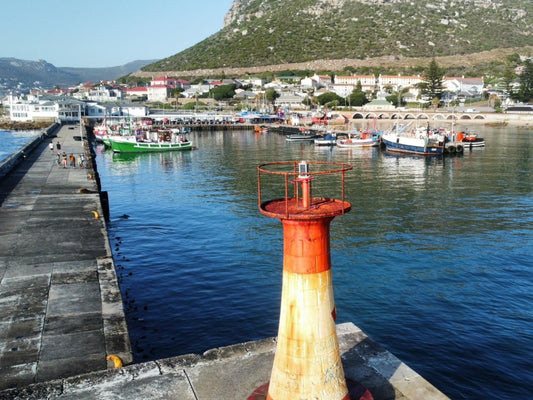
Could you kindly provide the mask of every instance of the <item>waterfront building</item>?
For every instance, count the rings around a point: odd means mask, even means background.
[[[59,121],[78,121],[80,114],[84,116],[85,108],[85,103],[70,97],[62,96],[57,97],[51,96],[28,96],[28,98],[19,97],[10,95],[8,98],[10,120],[22,122],[33,121],[48,121],[52,122]]]

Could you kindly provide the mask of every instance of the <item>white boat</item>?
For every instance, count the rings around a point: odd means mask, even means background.
[[[386,146],[386,150],[392,152],[422,155],[441,155],[444,153],[445,141],[445,136],[431,131],[427,128],[420,127],[409,131],[405,129],[408,127],[401,127],[397,124],[395,127],[381,136],[382,143]]]
[[[314,139],[314,144],[320,146],[335,146],[337,141],[337,137],[335,134],[327,133],[324,135]]]
[[[484,138],[481,138],[476,135],[478,134],[473,133],[463,132],[459,132],[457,135],[457,142],[462,144],[465,149],[477,148],[481,147],[485,147],[485,142]]]
[[[366,147],[375,147],[379,146],[382,133],[381,131],[370,131],[372,132],[365,131],[361,131],[363,132],[350,133],[346,139],[337,140],[337,146],[343,148]]]

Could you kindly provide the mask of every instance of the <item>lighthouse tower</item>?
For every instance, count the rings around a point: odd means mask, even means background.
[[[264,215],[279,219],[283,225],[284,248],[283,259],[283,279],[279,326],[276,351],[270,381],[264,388],[267,400],[287,400],[304,399],[327,400],[350,400],[349,393],[342,365],[335,325],[336,315],[332,282],[329,225],[334,218],[351,210],[351,204],[344,200],[344,173],[353,168],[347,164],[302,161],[263,164],[258,167],[259,208]],[[261,200],[267,178],[284,182],[285,196],[279,199],[265,201]],[[311,187],[334,188],[332,173],[339,179],[340,199],[313,196]],[[257,393],[248,399],[259,399]]]

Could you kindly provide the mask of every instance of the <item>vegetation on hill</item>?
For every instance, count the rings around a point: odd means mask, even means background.
[[[364,0],[236,0],[232,8],[232,17],[222,30],[185,51],[144,67],[143,71],[178,71],[217,68],[247,67],[310,62],[315,60],[366,59],[385,56],[402,57],[437,57],[453,55],[459,56],[499,48],[532,46],[533,18],[533,3],[529,0],[453,0],[445,2],[438,2],[427,0],[392,0],[386,1]]]

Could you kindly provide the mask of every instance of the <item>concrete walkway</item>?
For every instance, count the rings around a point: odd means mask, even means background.
[[[66,377],[97,370],[105,370],[113,364],[105,359],[108,354],[118,354],[127,363],[132,361],[130,342],[110,248],[94,170],[73,167],[59,168],[56,163],[56,149],[52,152],[47,148],[52,139],[45,137],[0,183],[0,389],[19,386]],[[54,145],[59,141],[67,155],[87,153],[88,149],[80,137],[79,126],[68,125],[60,128],[53,140]]]
[[[275,338],[270,338],[211,350],[201,355],[192,354],[127,366],[122,368],[33,385],[25,388],[0,391],[0,400],[43,400],[47,399],[68,400],[135,400],[245,400],[269,381],[275,349]],[[352,323],[337,325],[337,332],[344,370],[352,400],[359,400],[364,393],[364,388],[370,391],[374,400],[444,400],[449,399],[414,371],[368,337]],[[264,400],[265,393],[261,391],[253,400]]]

